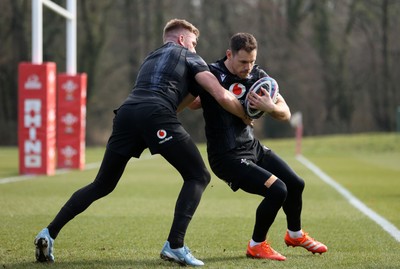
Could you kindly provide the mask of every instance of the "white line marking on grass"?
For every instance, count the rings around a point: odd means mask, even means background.
[[[35,179],[40,176],[46,176],[44,175],[22,175],[18,176],[5,178],[1,178],[0,180],[0,184],[4,184],[11,183],[28,180],[32,180]],[[102,162],[98,162],[96,163],[92,163],[86,164],[84,169],[82,170],[86,171],[96,169],[100,167],[101,163]],[[150,159],[156,157],[155,155],[147,154],[138,159],[136,158],[131,158],[129,162],[131,162]],[[63,174],[74,171],[79,171],[75,169],[57,169],[55,173],[56,175]]]
[[[23,176],[19,176],[4,178],[0,179],[0,184],[4,184],[16,182],[21,181],[35,179],[36,176],[32,175],[21,175]]]
[[[386,231],[394,238],[400,243],[400,230],[391,223],[368,207],[358,199],[354,196],[346,189],[339,184],[326,174],[319,168],[303,156],[299,155],[295,158],[300,162],[317,175],[319,178],[332,187],[348,200],[350,204],[363,213],[368,217],[379,225]]]

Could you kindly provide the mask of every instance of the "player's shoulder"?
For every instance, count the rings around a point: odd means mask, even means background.
[[[209,64],[209,67],[211,72],[220,73],[226,73],[226,69],[224,64],[222,60],[219,60],[215,62]]]
[[[229,77],[230,73],[227,70],[223,62],[219,61],[211,63],[210,62],[209,67],[210,71],[217,77],[218,80],[222,85],[225,81],[226,83],[226,78]]]
[[[257,79],[259,79],[263,77],[269,76],[265,70],[258,65],[256,63],[253,67],[252,71],[251,72],[251,76]]]
[[[190,61],[203,65],[207,65],[207,64],[203,58],[198,54],[190,51],[188,49],[184,48],[184,52],[183,52],[185,55],[187,60]]]
[[[199,55],[190,51],[186,50],[186,57],[185,55],[186,65],[188,66],[192,69],[197,71],[195,73],[203,71],[209,71],[209,67],[203,58]]]

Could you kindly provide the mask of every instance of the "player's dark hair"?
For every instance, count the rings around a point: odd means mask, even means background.
[[[256,49],[257,49],[257,41],[253,35],[248,33],[236,33],[231,37],[230,42],[230,49],[234,55],[235,54],[242,49],[248,52],[250,52]]]

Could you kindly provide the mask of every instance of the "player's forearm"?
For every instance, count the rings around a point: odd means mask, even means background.
[[[208,92],[212,95],[215,100],[226,110],[231,113],[242,119],[246,119],[246,114],[242,105],[236,97],[231,93],[225,89],[220,85],[218,81],[215,77],[211,72],[205,71],[206,72],[201,72],[196,75],[196,79],[201,86]]]
[[[282,98],[282,100],[278,99],[277,103],[275,105],[273,110],[267,113],[270,115],[270,116],[278,120],[285,121],[286,121],[290,120],[291,114],[290,110],[286,103]]]
[[[239,101],[233,94],[228,91],[224,90],[225,94],[217,99],[216,98],[217,101],[224,109],[238,117],[242,119],[244,119],[247,117],[242,104]]]
[[[182,111],[195,100],[196,97],[192,96],[194,95],[188,94],[182,101],[179,105],[177,109],[177,113],[180,113]]]
[[[270,116],[278,120],[282,121],[286,121],[290,120],[291,115],[290,111],[282,110],[275,110],[271,112],[269,112],[269,114]]]
[[[195,100],[188,105],[188,108],[192,109],[190,110],[195,110],[203,108],[202,107],[201,100],[199,96],[195,99]]]

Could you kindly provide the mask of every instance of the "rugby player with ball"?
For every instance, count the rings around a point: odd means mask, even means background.
[[[37,262],[54,262],[54,242],[59,233],[67,223],[86,210],[92,203],[109,194],[115,189],[131,157],[139,158],[145,149],[149,149],[151,154],[159,154],[179,172],[183,183],[176,201],[172,223],[168,236],[160,252],[160,257],[164,260],[176,262],[182,265],[203,266],[204,262],[194,257],[184,241],[187,229],[201,199],[202,194],[210,180],[210,175],[199,151],[191,137],[184,128],[178,118],[177,113],[194,100],[198,93],[192,91],[191,84],[198,83],[204,87],[217,99],[219,103],[233,113],[243,118],[244,122],[249,122],[242,106],[235,96],[225,90],[210,72],[207,64],[196,52],[196,46],[200,32],[196,27],[186,20],[178,19],[172,19],[164,26],[163,37],[164,44],[149,54],[142,63],[134,86],[131,92],[119,108],[114,110],[115,116],[113,120],[112,132],[107,144],[102,162],[94,181],[75,191],[49,224],[38,233],[34,240],[35,248],[35,255]],[[77,249],[81,245],[77,235],[76,241]],[[147,241],[140,238],[134,238],[138,240]],[[116,230],[124,227],[115,227]]]
[[[300,246],[313,253],[323,253],[327,251],[327,247],[311,237],[302,230],[301,220],[302,202],[302,195],[305,184],[304,180],[291,169],[288,164],[273,151],[259,142],[254,136],[252,127],[243,123],[241,119],[226,111],[205,91],[200,91],[199,98],[191,107],[192,109],[202,106],[205,120],[205,129],[207,140],[207,150],[209,162],[212,170],[218,177],[226,182],[234,192],[240,189],[248,193],[263,197],[255,212],[255,221],[252,236],[248,243],[246,255],[252,258],[268,259],[282,261],[287,258],[273,249],[267,241],[267,234],[278,212],[282,208],[286,215],[287,223],[287,231],[284,237],[285,245],[295,247]],[[225,57],[210,65],[210,71],[216,76],[223,87],[233,93],[244,105],[249,116],[253,118],[259,118],[264,113],[278,120],[287,121],[291,118],[290,110],[279,89],[277,82],[255,63],[257,54],[257,41],[250,33],[237,33],[230,39],[230,47],[227,51]]]

